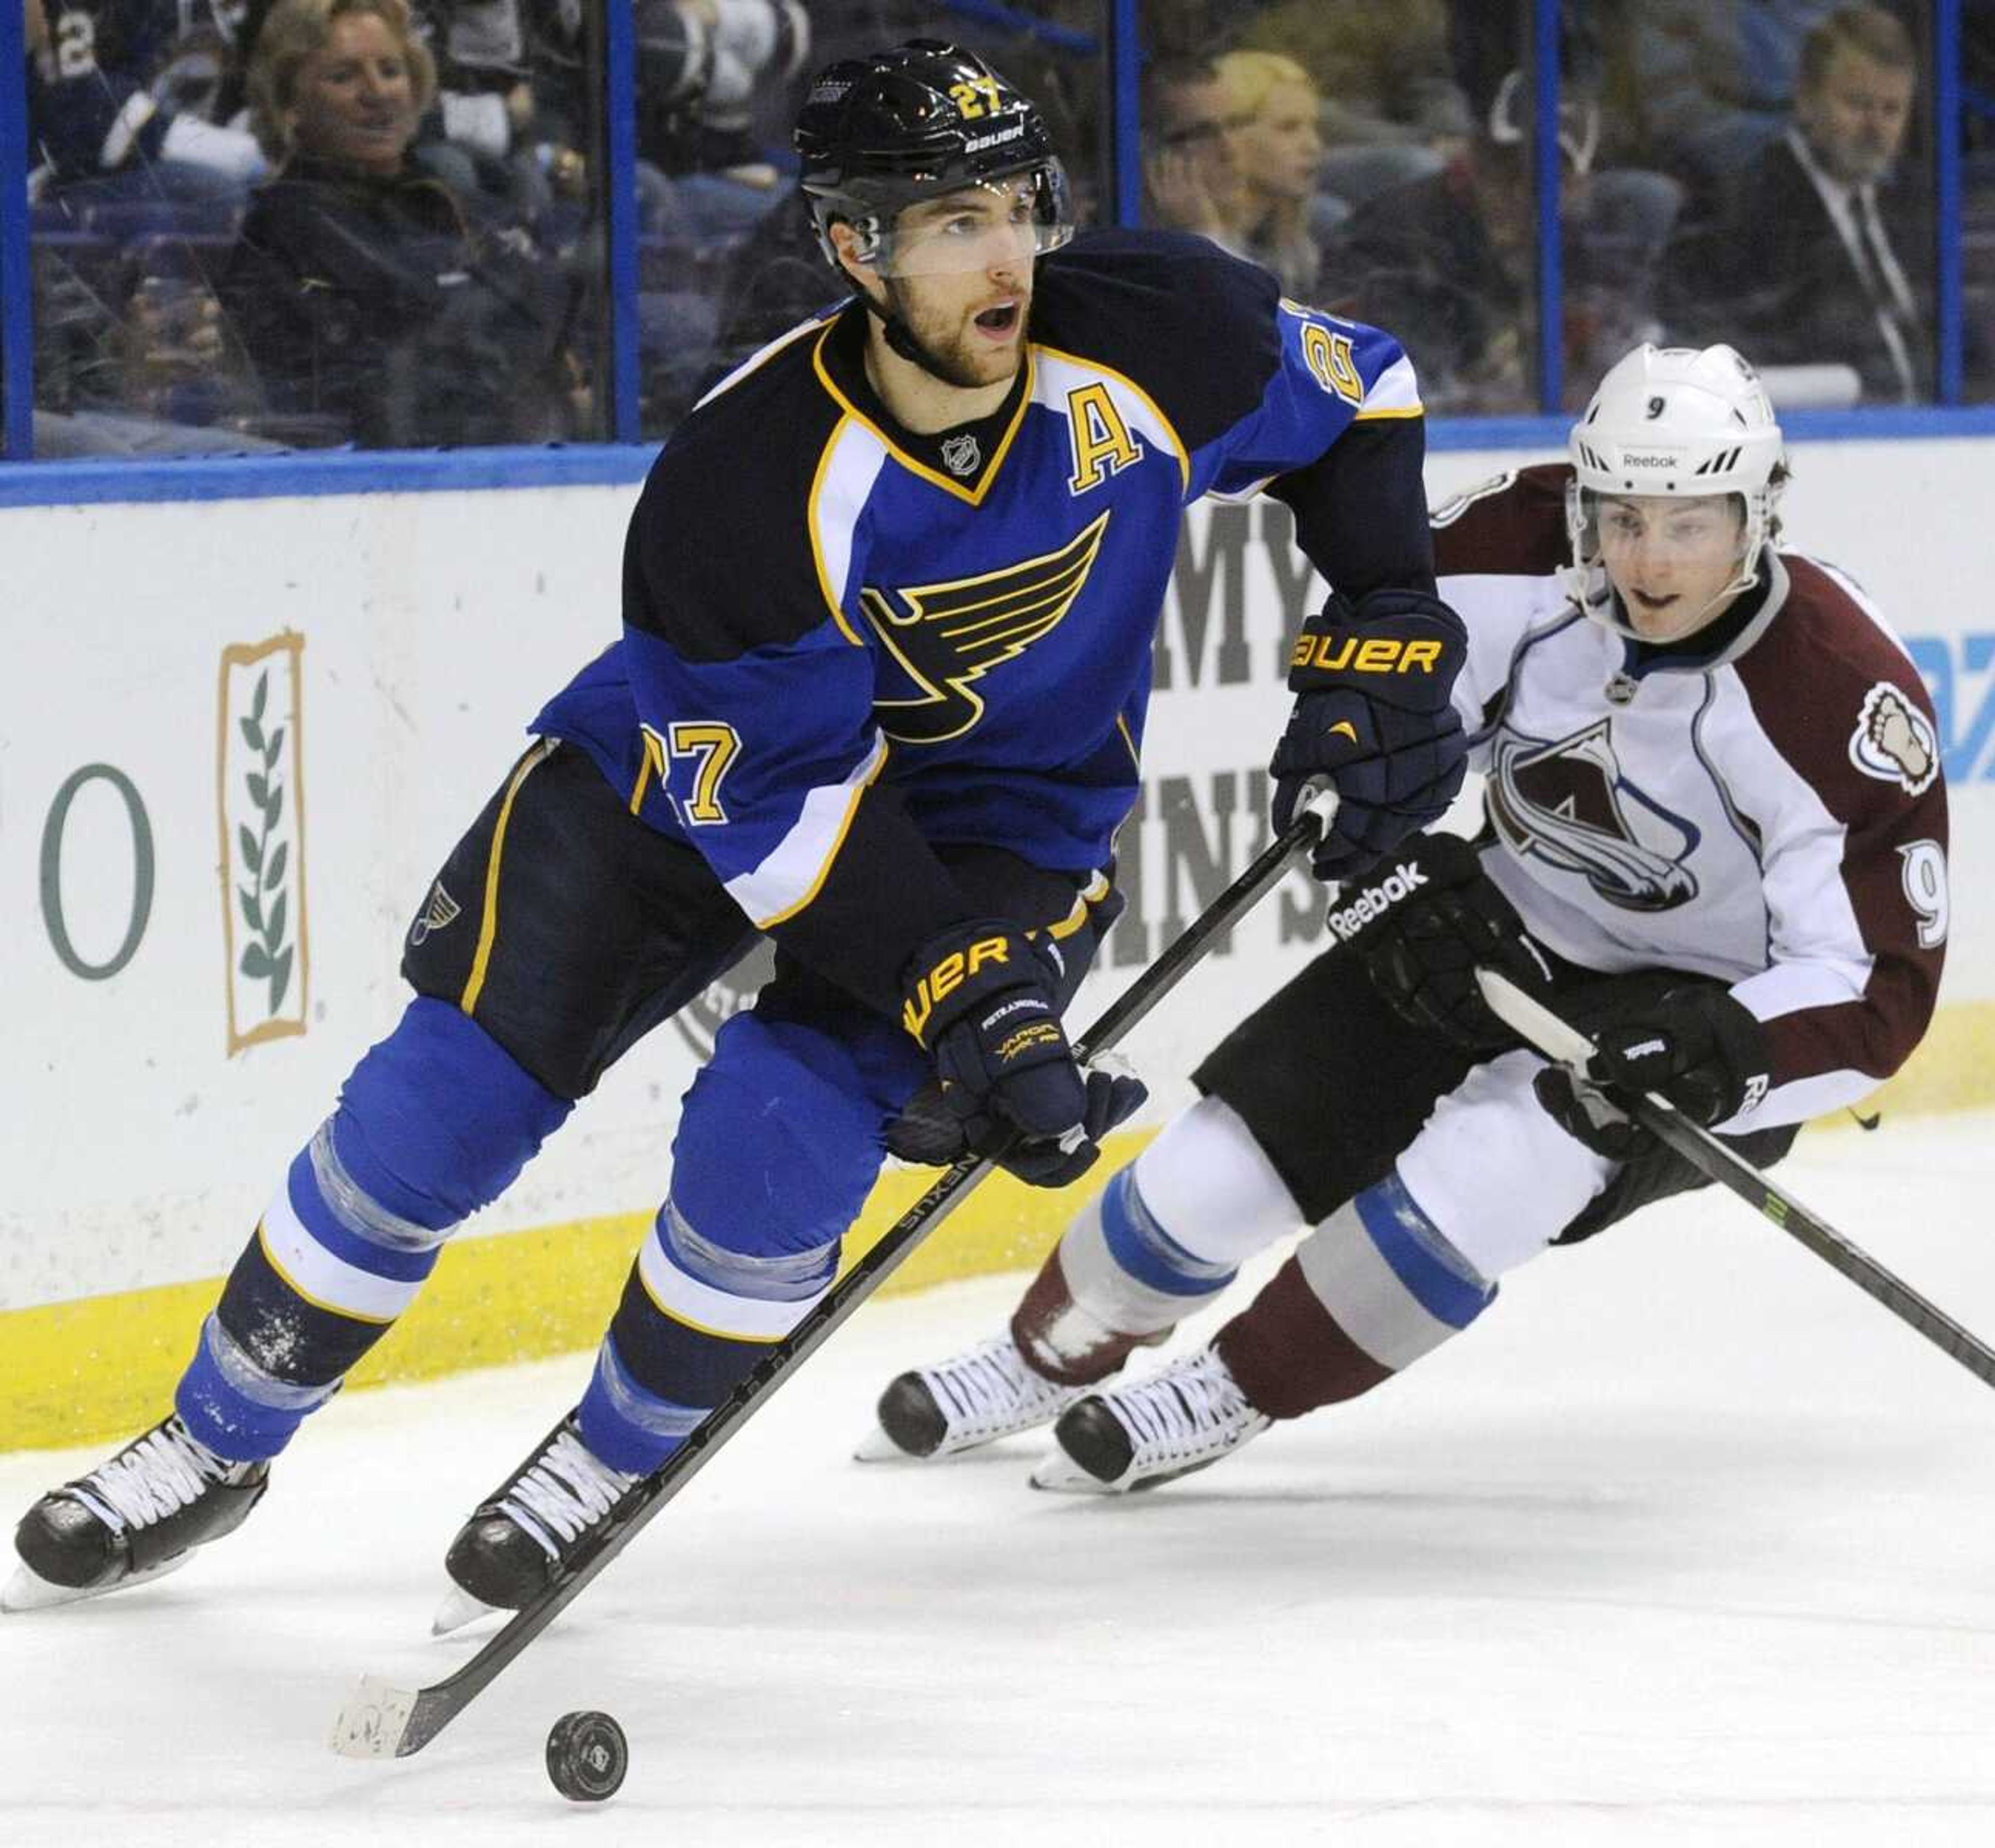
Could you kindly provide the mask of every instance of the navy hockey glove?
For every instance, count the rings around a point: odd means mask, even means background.
[[[1395,880],[1406,889],[1398,902],[1379,905],[1376,922],[1365,922],[1358,950],[1375,986],[1400,1018],[1470,1051],[1487,1052],[1518,1044],[1518,1036],[1489,1008],[1475,977],[1478,965],[1496,969],[1533,996],[1548,998],[1552,985],[1549,966],[1515,909],[1483,871],[1480,856],[1471,843],[1454,835],[1417,835],[1392,856],[1390,873],[1379,868],[1367,876],[1357,909],[1376,890],[1389,899]],[[1328,914],[1332,933],[1344,936],[1348,886]]]
[[[1629,1093],[1659,1092],[1691,1121],[1709,1130],[1764,1096],[1770,1078],[1767,1035],[1757,1019],[1722,986],[1710,983],[1674,986],[1630,1008],[1595,1015],[1595,1050],[1579,1083],[1564,1067],[1552,1066],[1537,1075],[1533,1087],[1540,1103],[1562,1127],[1596,1153],[1624,1163],[1646,1151],[1654,1140],[1616,1105]]]
[[[1311,856],[1313,872],[1327,882],[1361,876],[1411,832],[1440,818],[1462,785],[1468,755],[1467,739],[1449,695],[1466,656],[1466,632],[1459,617],[1438,598],[1406,589],[1381,588],[1354,603],[1337,594],[1304,625],[1293,650],[1288,684],[1298,697],[1270,765],[1276,783],[1272,814],[1278,833],[1290,825],[1311,779],[1327,779],[1340,801],[1334,821]]]
[[[904,975],[903,1026],[934,1058],[943,1102],[960,1126],[965,1150],[994,1161],[1030,1185],[1063,1187],[1085,1171],[1099,1157],[1098,1137],[1135,1110],[1147,1094],[1139,1081],[1104,1071],[1083,1072],[1059,1022],[1056,995],[1063,973],[1057,947],[1027,938],[1003,920],[985,920],[957,927],[924,945]]]

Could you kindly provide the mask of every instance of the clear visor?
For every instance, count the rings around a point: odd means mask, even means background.
[[[858,257],[884,277],[901,278],[973,273],[1030,264],[1036,256],[1066,245],[1074,233],[1073,216],[1063,170],[1057,161],[1050,161],[1023,173],[978,184],[901,209],[889,229],[871,220],[858,226]]]
[[[1756,584],[1764,523],[1749,497],[1736,493],[1692,497],[1605,495],[1578,485],[1568,502],[1568,524],[1581,578],[1580,601],[1588,614],[1622,633],[1650,640],[1689,635],[1712,618],[1722,606]],[[1657,616],[1657,628],[1638,628],[1630,623],[1621,599],[1630,595],[1670,598],[1668,617]]]

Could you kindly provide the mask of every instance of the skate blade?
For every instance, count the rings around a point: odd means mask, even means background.
[[[364,1675],[337,1717],[330,1743],[335,1753],[352,1758],[372,1759],[397,1757],[418,1697],[415,1691],[400,1689],[377,1677]]]
[[[1032,1472],[1028,1483],[1035,1490],[1057,1493],[1114,1497],[1125,1494],[1134,1484],[1128,1481],[1105,1482],[1082,1468],[1057,1446]]]
[[[862,1462],[899,1462],[919,1463],[932,1460],[906,1450],[896,1443],[877,1422],[853,1449],[853,1460]]]
[[[440,1638],[465,1628],[483,1619],[503,1614],[496,1609],[453,1585],[436,1610],[432,1620],[431,1636]]]
[[[98,1598],[155,1580],[180,1569],[192,1557],[191,1550],[105,1586],[81,1589],[59,1586],[42,1578],[23,1562],[20,1563],[0,1594],[0,1614],[24,1614]]]

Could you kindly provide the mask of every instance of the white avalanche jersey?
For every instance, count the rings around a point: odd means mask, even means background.
[[[1927,1030],[1939,983],[1948,922],[1946,805],[1930,699],[1903,646],[1856,586],[1832,567],[1793,554],[1771,554],[1763,606],[1713,655],[1643,649],[1583,616],[1567,595],[1558,570],[1569,557],[1563,506],[1570,468],[1526,468],[1471,491],[1434,514],[1440,593],[1464,618],[1471,650],[1454,696],[1473,737],[1493,837],[1484,865],[1541,942],[1577,965],[1609,973],[1666,965],[1722,979],[1769,1029],[1770,1088],[1722,1127],[1732,1133],[1796,1122],[1856,1102],[1901,1065]]]

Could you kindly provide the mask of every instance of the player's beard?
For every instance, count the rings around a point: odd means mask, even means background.
[[[888,313],[898,319],[912,344],[919,350],[927,369],[946,383],[960,389],[983,389],[1015,375],[1029,334],[1030,296],[1022,304],[1018,336],[1008,348],[1010,364],[1001,370],[991,370],[978,362],[981,355],[961,320],[945,329],[939,317],[920,316],[900,279],[884,278]]]

